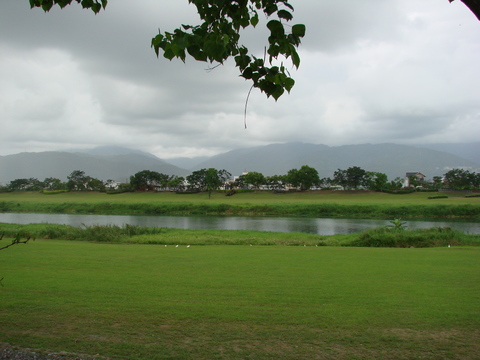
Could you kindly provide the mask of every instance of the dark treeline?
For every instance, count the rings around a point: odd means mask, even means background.
[[[212,168],[195,171],[185,178],[173,175],[168,175],[149,170],[140,171],[131,176],[129,183],[119,183],[110,179],[105,181],[86,175],[84,171],[76,170],[71,173],[64,182],[57,178],[47,178],[42,181],[35,178],[14,179],[4,187],[0,187],[0,191],[42,191],[46,192],[75,191],[126,192],[143,191],[209,192],[209,196],[212,192],[219,189],[232,190],[245,189],[283,191],[302,191],[314,189],[361,189],[378,191],[413,190],[417,189],[436,190],[444,188],[462,190],[472,190],[480,188],[480,174],[461,169],[454,169],[449,171],[442,177],[436,176],[430,181],[413,175],[406,179],[398,177],[390,181],[385,173],[367,171],[355,165],[345,170],[337,169],[331,178],[319,178],[317,170],[305,164],[298,169],[290,169],[287,174],[281,175],[265,176],[259,172],[248,172],[234,178],[227,170],[219,170]]]

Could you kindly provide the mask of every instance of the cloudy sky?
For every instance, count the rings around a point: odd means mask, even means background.
[[[159,30],[170,31],[182,24],[197,24],[199,20],[194,7],[185,0],[110,1],[106,10],[97,15],[76,5],[46,13],[39,9],[29,9],[29,0],[0,0],[0,155],[24,152],[87,148],[103,145],[117,145],[145,150],[165,159],[182,156],[210,156],[237,148],[295,141],[331,145],[393,142],[403,144],[479,141],[480,131],[480,23],[461,1],[435,0],[334,0],[291,0],[295,10],[293,23],[306,23],[307,34],[300,49],[301,67],[291,73],[297,82],[290,95],[284,95],[277,102],[254,90],[248,103],[247,129],[244,128],[243,111],[250,84],[239,77],[232,60],[208,72],[208,64],[187,59],[186,63],[157,59],[149,43]],[[245,43],[261,53],[268,33],[260,28],[244,34]]]

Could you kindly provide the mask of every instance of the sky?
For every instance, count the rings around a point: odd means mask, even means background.
[[[145,0],[134,2],[127,0],[111,0],[105,10],[96,15],[76,4],[61,10],[57,7],[46,14],[40,9],[30,9],[28,0],[0,0],[0,155],[29,152],[81,149],[112,145],[142,150],[162,158],[211,156],[239,148],[289,142],[302,142],[334,146],[371,143],[423,144],[434,143],[464,143],[480,141],[480,22],[461,1],[435,0],[335,0],[290,0],[295,9],[293,23],[304,23],[308,30],[299,51],[301,64],[298,70],[291,68],[290,72],[296,83],[290,94],[283,95],[277,102],[254,88],[247,104],[247,127],[244,126],[244,109],[251,84],[240,76],[232,60],[218,67],[187,58],[186,62],[157,58],[149,43],[159,30],[172,31],[181,24],[195,25],[200,23],[195,7],[186,0]],[[268,34],[263,20],[255,29],[242,32],[242,41],[261,58]]]

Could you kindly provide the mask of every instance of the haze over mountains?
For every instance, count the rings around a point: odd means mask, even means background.
[[[0,157],[0,184],[5,184],[15,179],[32,177],[42,180],[48,177],[54,177],[65,181],[72,171],[81,170],[90,176],[103,180],[112,179],[126,183],[131,175],[143,170],[150,170],[171,175],[186,176],[194,170],[213,167],[219,169],[225,169],[233,175],[239,175],[245,171],[257,171],[267,175],[284,175],[291,169],[306,165],[316,168],[320,177],[332,177],[335,170],[358,166],[368,171],[376,171],[386,173],[391,180],[398,176],[404,177],[406,172],[417,171],[424,173],[430,180],[433,176],[440,176],[452,168],[463,168],[476,172],[480,171],[480,142],[471,144],[428,145],[431,148],[392,144],[376,144],[350,145],[331,147],[324,145],[297,143],[276,144],[235,150],[208,158],[180,159],[163,160],[149,153],[120,147],[100,147],[87,150],[68,152],[58,152],[22,153]],[[445,150],[432,150],[436,148]]]

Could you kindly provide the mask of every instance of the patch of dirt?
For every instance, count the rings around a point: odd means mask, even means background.
[[[0,343],[0,360],[108,360],[108,358],[96,355],[88,355],[78,354],[63,352],[51,352],[44,350],[39,350],[35,349],[14,347],[6,343]]]

